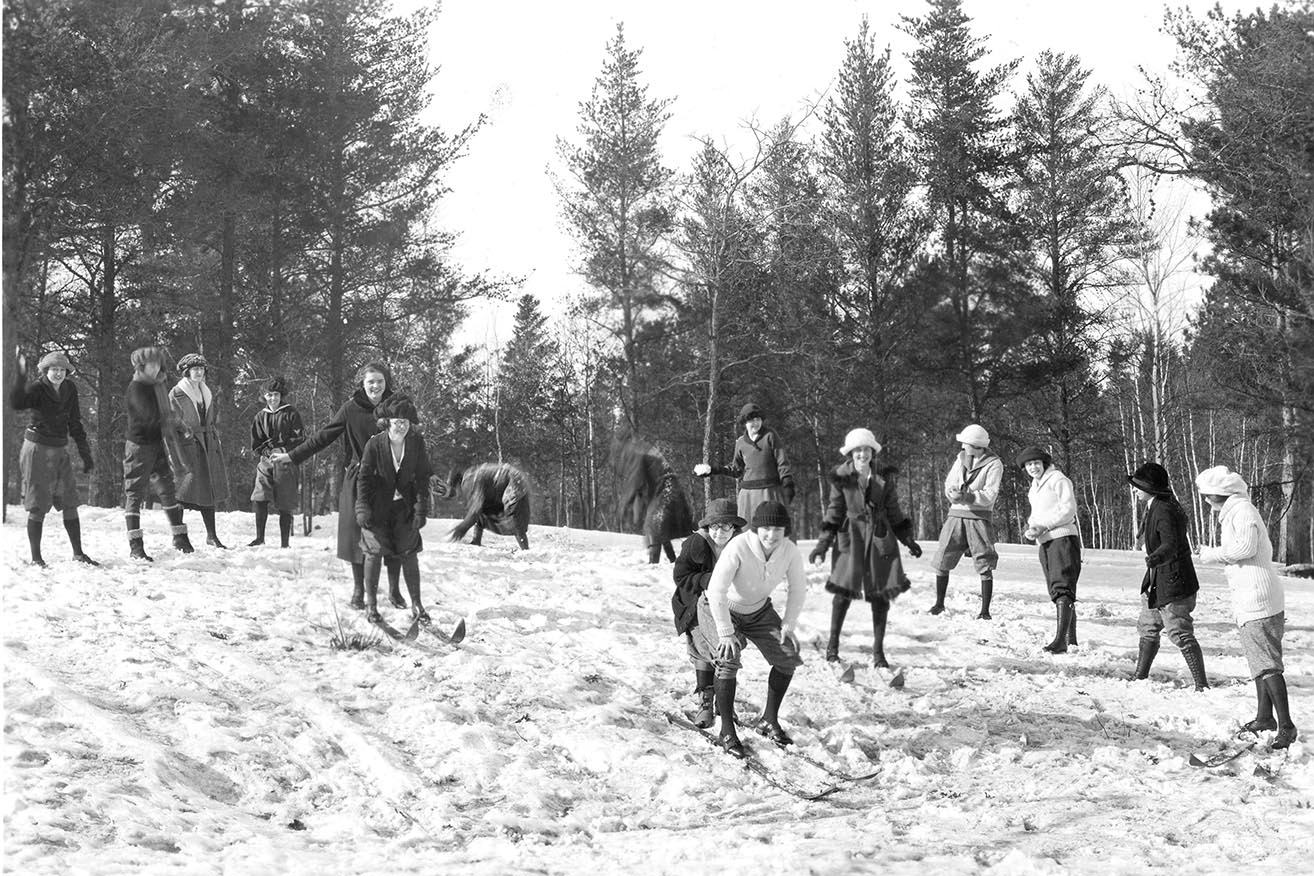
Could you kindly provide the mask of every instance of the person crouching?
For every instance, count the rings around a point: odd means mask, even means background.
[[[361,529],[361,548],[364,554],[364,568],[367,621],[376,622],[382,620],[377,608],[377,596],[381,570],[385,559],[398,559],[410,597],[413,618],[426,625],[431,620],[421,601],[418,556],[423,547],[420,532],[428,518],[430,465],[423,440],[414,427],[418,422],[418,412],[413,402],[405,395],[393,394],[376,407],[375,412],[383,431],[370,438],[363,449],[356,485],[355,517]]]
[[[786,507],[778,501],[764,501],[754,509],[749,531],[730,540],[715,565],[706,593],[699,602],[695,641],[702,657],[713,664],[715,675],[715,702],[721,721],[718,742],[731,755],[742,758],[746,754],[735,727],[734,702],[741,652],[746,642],[751,641],[771,666],[765,708],[756,725],[759,732],[780,746],[793,742],[780,726],[778,712],[795,670],[803,664],[794,630],[804,602],[807,585],[803,558],[794,542],[785,537],[791,522]],[[783,621],[771,604],[770,594],[781,581],[787,581],[786,604]]]

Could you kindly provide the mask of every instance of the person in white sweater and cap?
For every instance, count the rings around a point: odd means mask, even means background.
[[[932,563],[936,573],[936,601],[929,613],[938,615],[943,612],[950,573],[965,553],[971,556],[981,583],[981,607],[977,618],[991,620],[990,607],[993,591],[993,571],[997,563],[993,522],[993,509],[1002,482],[1003,464],[998,455],[989,449],[990,435],[981,425],[970,424],[955,437],[962,448],[945,479],[944,493],[951,505],[939,538],[939,547]]]
[[[1284,590],[1272,562],[1272,547],[1264,520],[1249,498],[1249,489],[1243,477],[1220,464],[1200,472],[1196,479],[1197,488],[1218,515],[1220,526],[1220,544],[1216,547],[1203,547],[1200,552],[1201,563],[1221,563],[1230,589],[1243,652],[1256,687],[1257,711],[1255,719],[1243,725],[1242,730],[1254,733],[1277,730],[1271,748],[1286,749],[1298,736],[1290,714],[1282,653],[1282,641],[1285,629]]]
[[[1038,543],[1040,563],[1051,602],[1055,605],[1057,626],[1055,638],[1043,648],[1050,653],[1066,653],[1068,647],[1077,645],[1075,608],[1077,583],[1081,572],[1081,543],[1077,519],[1077,503],[1071,480],[1053,464],[1051,456],[1042,447],[1030,446],[1019,453],[1016,461],[1032,479],[1028,495],[1031,510],[1024,538]]]
[[[734,757],[746,756],[737,734],[734,717],[734,701],[742,648],[751,640],[771,667],[764,712],[755,724],[758,731],[780,746],[793,742],[780,726],[778,712],[795,670],[803,664],[794,630],[803,606],[807,585],[803,558],[796,545],[786,535],[791,520],[784,504],[769,500],[760,503],[754,511],[749,531],[730,540],[718,558],[706,591],[698,605],[698,623],[694,630],[694,640],[702,657],[714,665],[715,704],[721,721],[718,743]],[[783,620],[772,605],[770,595],[781,582],[788,583]]]

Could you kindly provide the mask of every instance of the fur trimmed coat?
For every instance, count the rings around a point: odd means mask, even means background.
[[[903,570],[899,548],[900,539],[911,539],[912,523],[901,510],[892,482],[872,471],[864,488],[851,460],[838,465],[830,475],[830,498],[821,524],[824,534],[819,547],[828,548],[833,540],[839,552],[826,585],[828,591],[855,599],[863,599],[870,602],[892,599],[909,588],[909,581]]]
[[[228,474],[223,456],[218,427],[218,412],[214,397],[204,383],[199,385],[204,394],[192,395],[184,378],[170,390],[168,397],[174,416],[174,428],[177,436],[183,470],[175,473],[177,484],[176,498],[183,504],[201,507],[213,507],[229,497]]]

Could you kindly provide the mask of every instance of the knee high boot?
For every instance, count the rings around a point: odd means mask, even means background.
[[[1254,679],[1257,701],[1256,717],[1242,726],[1241,730],[1255,733],[1277,729],[1277,724],[1273,716],[1273,701],[1266,682],[1269,676],[1261,676]]]
[[[269,503],[266,501],[258,501],[254,503],[256,535],[254,539],[247,546],[258,546],[265,544],[265,533],[269,512]]]
[[[173,546],[181,553],[188,554],[193,553],[194,549],[189,539],[187,527],[183,520],[183,509],[179,504],[165,508],[166,517],[170,523],[173,540]]]
[[[130,558],[150,562],[154,560],[145,553],[139,513],[128,512],[124,515],[130,549]]]
[[[382,616],[378,613],[377,600],[379,580],[382,569],[382,558],[377,555],[367,554],[364,562],[366,619],[372,623],[380,621]]]
[[[930,614],[937,615],[941,613],[946,609],[944,603],[947,592],[949,577],[947,573],[943,574],[937,574],[935,583],[936,591],[936,602],[930,610]]]
[[[95,567],[101,566],[100,564],[85,554],[82,547],[80,519],[75,510],[72,516],[64,517],[64,526],[69,539],[73,554],[73,558],[78,562]]]
[[[200,511],[207,533],[206,544],[222,550],[227,548],[217,536],[216,527],[215,509],[212,505],[207,507],[202,507]]]
[[[356,609],[365,609],[364,592],[364,585],[365,577],[364,562],[360,563],[351,563],[353,578],[353,594],[350,603],[350,607]]]
[[[760,723],[761,730],[766,737],[777,744],[783,746],[792,744],[792,740],[780,726],[778,714],[780,706],[792,680],[793,675],[774,668],[769,673],[767,695],[763,713]]]
[[[417,555],[413,553],[401,558],[400,565],[401,571],[404,576],[411,602],[412,617],[423,624],[428,624],[432,620],[422,604],[420,585],[420,575]]]
[[[1077,635],[1076,631],[1077,625],[1077,619],[1074,602],[1073,606],[1067,634],[1067,641],[1069,646],[1073,647],[1078,645]]]
[[[1139,641],[1138,656],[1135,674],[1135,680],[1143,680],[1148,678],[1151,667],[1160,647],[1160,639],[1156,636],[1152,638],[1143,636]]]
[[[990,607],[993,594],[993,579],[992,575],[987,573],[980,576],[980,585],[981,607],[976,619],[991,620]]]
[[[1287,689],[1283,673],[1275,672],[1264,677],[1264,681],[1277,716],[1278,731],[1271,747],[1275,749],[1286,749],[1297,737],[1297,730],[1290,715]]]
[[[399,557],[388,557],[384,562],[388,578],[389,592],[388,597],[391,604],[394,608],[403,609],[407,608],[407,604],[403,598],[400,589],[400,578],[402,570],[402,563]]]
[[[886,631],[888,615],[890,605],[888,601],[879,599],[871,604],[873,627],[873,665],[877,668],[889,668],[883,649],[883,643]]]
[[[1192,637],[1184,644],[1180,646],[1185,661],[1191,674],[1196,692],[1209,688],[1202,652],[1198,641]]]
[[[828,643],[825,655],[825,659],[829,662],[838,662],[838,653],[839,641],[842,628],[847,611],[852,600],[839,594],[835,594],[832,603],[832,612]]]
[[[736,730],[734,716],[734,701],[737,684],[736,678],[726,678],[716,677],[714,684],[715,703],[721,724],[718,736],[719,742],[724,749],[735,757],[744,757],[745,753]]]
[[[1067,634],[1071,619],[1072,609],[1071,600],[1064,595],[1055,600],[1056,616],[1056,634],[1054,639],[1042,649],[1055,654],[1067,653]]]
[[[43,568],[48,567],[41,553],[41,544],[45,517],[41,516],[30,515],[27,520],[26,528],[29,542],[32,565]]]
[[[280,512],[279,516],[280,548],[288,548],[290,545],[290,539],[293,521],[293,514],[285,512]]]
[[[713,670],[696,670],[696,680],[695,693],[699,699],[699,707],[693,722],[699,727],[705,729],[711,727],[715,720],[714,693],[715,679]]]

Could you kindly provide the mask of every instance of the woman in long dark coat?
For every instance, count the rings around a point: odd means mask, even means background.
[[[218,503],[228,499],[229,485],[219,434],[218,407],[206,382],[208,363],[199,353],[183,355],[177,366],[181,377],[168,396],[173,412],[173,421],[182,455],[182,470],[177,476],[176,496],[183,508],[200,510],[207,534],[206,544],[219,549],[226,548],[217,535],[215,510]]]
[[[849,432],[840,453],[849,458],[830,473],[830,499],[821,524],[823,533],[809,559],[820,564],[834,542],[839,552],[825,588],[833,594],[831,629],[825,659],[837,662],[840,631],[851,600],[861,599],[871,603],[873,623],[873,660],[875,667],[888,667],[883,648],[890,601],[909,588],[897,544],[902,540],[913,557],[921,556],[921,549],[912,538],[912,524],[900,508],[893,485],[875,471],[875,458],[882,448],[869,430],[860,428]]]
[[[361,531],[356,520],[355,507],[358,470],[365,445],[378,431],[374,408],[393,393],[390,370],[381,362],[371,362],[361,367],[356,376],[357,387],[351,398],[341,406],[328,423],[291,451],[270,456],[273,463],[290,462],[298,465],[341,439],[345,456],[343,480],[338,496],[337,557],[351,564],[353,577],[353,594],[350,604],[353,608],[364,609],[365,557],[361,547]],[[400,593],[399,564],[389,560],[390,599],[395,607],[406,607]]]

